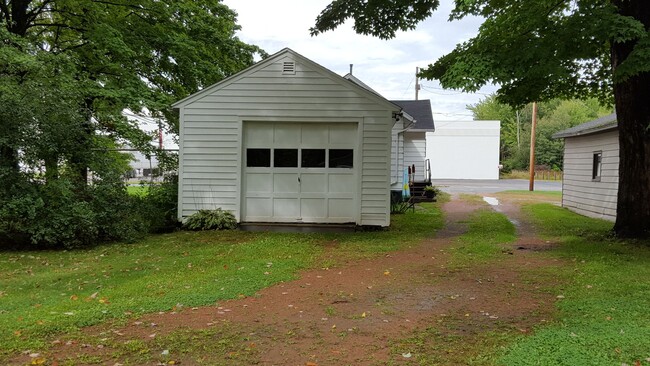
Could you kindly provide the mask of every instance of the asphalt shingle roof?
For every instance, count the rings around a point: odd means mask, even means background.
[[[431,105],[430,100],[392,100],[391,102],[397,105],[416,120],[415,125],[411,128],[414,130],[423,130],[434,131],[435,129],[434,121],[432,115]]]
[[[612,114],[593,120],[584,123],[565,130],[560,131],[556,133],[551,137],[555,138],[562,138],[586,135],[607,130],[616,128],[618,126],[616,113],[612,113]]]

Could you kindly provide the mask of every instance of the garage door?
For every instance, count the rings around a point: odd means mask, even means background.
[[[343,223],[356,222],[357,210],[357,189],[356,166],[357,125],[352,123],[278,123],[244,122],[244,131],[242,210],[242,222],[268,222]]]

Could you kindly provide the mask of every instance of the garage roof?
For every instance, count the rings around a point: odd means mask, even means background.
[[[557,132],[552,137],[557,139],[562,138],[572,137],[586,135],[609,130],[616,129],[618,124],[617,119],[616,113],[612,113],[612,114],[593,120],[587,122],[571,128]]]

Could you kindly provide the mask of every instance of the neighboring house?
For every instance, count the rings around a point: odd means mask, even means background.
[[[398,101],[391,101],[399,106],[415,120],[414,124],[409,125],[407,129],[403,131],[403,138],[397,140],[397,148],[392,154],[400,154],[403,156],[397,160],[402,162],[405,167],[415,167],[415,171],[413,174],[413,180],[422,182],[431,180],[431,174],[430,165],[427,159],[427,145],[426,134],[435,132],[435,127],[432,113],[430,100],[396,100]],[[402,180],[402,167],[401,165],[398,170],[398,178],[400,184]]]
[[[178,146],[175,141],[175,135],[167,134],[160,135],[160,129],[158,120],[149,116],[134,113],[128,110],[121,112],[128,120],[137,124],[138,128],[155,136],[150,143],[154,146],[159,147],[162,142],[162,149],[170,152],[174,152],[178,150]],[[149,159],[141,152],[134,149],[128,145],[123,145],[123,152],[133,155],[130,163],[131,171],[128,175],[130,182],[136,182],[143,179],[150,179],[154,177],[158,179],[162,179],[158,170],[158,159],[156,155],[151,155]]]
[[[619,144],[616,113],[558,132],[552,136],[556,138],[564,138],[565,143],[564,152],[564,172],[562,206],[583,215],[615,221],[616,215],[618,184]]]
[[[404,168],[415,166],[415,172],[412,176],[413,180],[421,182],[430,181],[429,166],[426,156],[426,132],[435,132],[430,100],[392,100],[391,102],[400,107],[402,111],[399,118],[393,126],[391,149],[391,190],[402,190]],[[378,93],[349,72],[344,78],[376,94]]]
[[[403,124],[402,109],[378,94],[338,75],[289,49],[285,49],[243,71],[174,104],[180,115],[179,188],[179,218],[183,219],[199,210],[220,208],[232,212],[239,222],[318,223],[354,223],[358,225],[388,226],[390,221],[391,132],[398,118]]]
[[[129,173],[129,178],[149,178],[153,176],[153,175],[157,175],[158,161],[156,156],[152,156],[148,159],[144,154],[138,151],[130,151],[127,146],[126,152],[132,155],[133,159],[130,164],[132,170],[130,174]]]
[[[438,121],[435,133],[426,133],[427,146],[426,155],[430,162],[432,179],[476,179],[499,180],[500,148],[500,121]]]

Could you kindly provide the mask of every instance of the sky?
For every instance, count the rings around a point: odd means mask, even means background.
[[[415,30],[398,33],[394,39],[385,41],[374,37],[358,35],[353,31],[351,20],[333,31],[313,37],[309,35],[309,28],[313,26],[317,16],[331,0],[224,0],[225,4],[238,13],[238,24],[242,27],[237,36],[244,42],[257,45],[270,54],[287,47],[338,74],[345,76],[353,63],[353,74],[389,100],[415,100],[415,67],[426,67],[442,56],[452,51],[456,45],[476,35],[482,19],[473,17],[451,22],[447,21],[452,7],[452,0],[441,0],[441,5],[434,15],[419,25]],[[435,121],[471,120],[472,116],[465,106],[478,102],[497,89],[493,86],[486,86],[476,93],[470,94],[452,90],[443,90],[437,81],[421,80],[419,99],[430,99]]]

